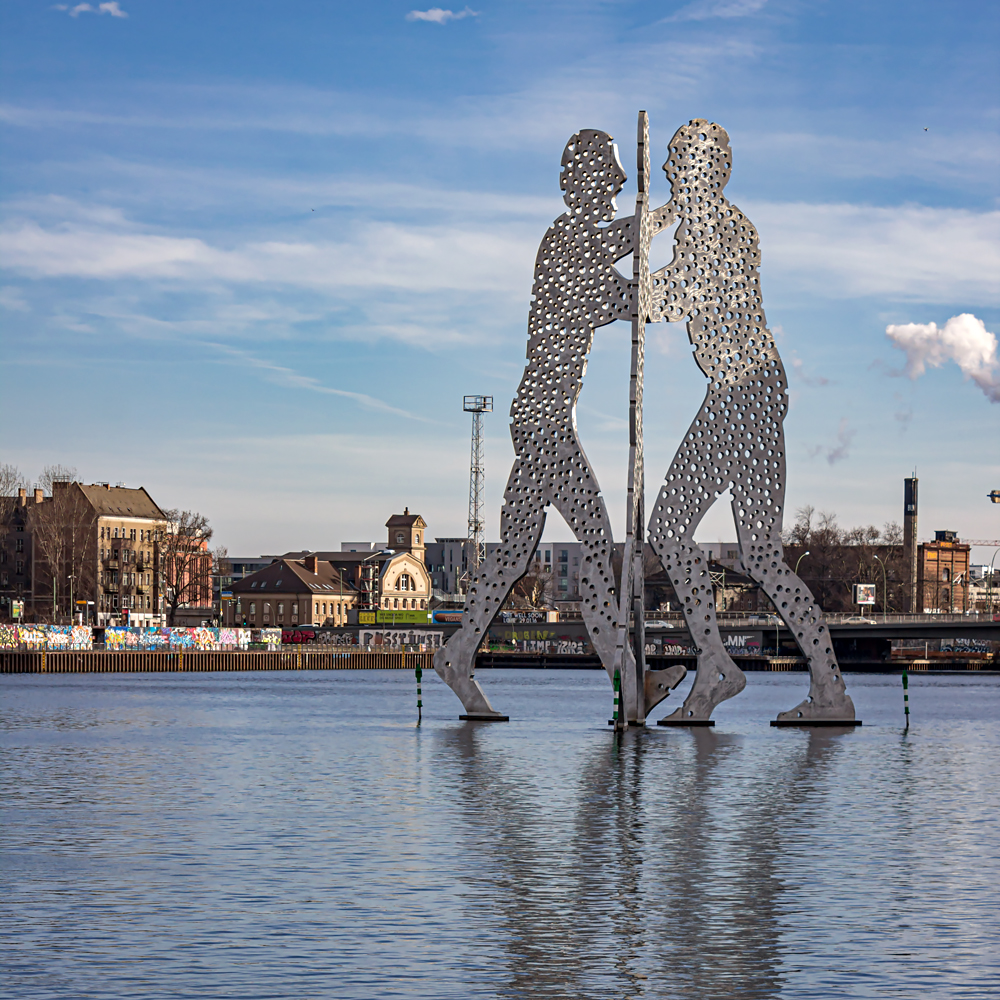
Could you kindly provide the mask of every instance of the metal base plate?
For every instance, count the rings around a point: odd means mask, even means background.
[[[501,715],[471,714],[463,714],[459,716],[461,721],[473,721],[496,722],[509,722],[509,716]]]
[[[657,722],[657,726],[682,727],[711,727],[715,726],[715,720],[678,720],[662,719]]]
[[[859,720],[803,720],[770,720],[770,726],[775,727],[847,727],[862,726],[863,722]]]

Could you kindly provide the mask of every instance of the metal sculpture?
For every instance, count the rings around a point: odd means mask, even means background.
[[[548,504],[554,505],[584,547],[580,573],[582,614],[591,643],[611,676],[615,670],[620,612],[612,566],[613,536],[609,515],[596,477],[577,435],[575,413],[595,330],[614,321],[631,319],[632,285],[613,265],[634,250],[634,217],[616,221],[616,198],[626,179],[612,136],[591,128],[574,134],[564,149],[560,184],[567,209],[546,232],[536,256],[533,297],[528,324],[527,364],[510,412],[510,430],[516,457],[506,486],[501,514],[500,545],[489,554],[469,586],[462,625],[435,656],[435,669],[461,699],[467,714],[462,718],[499,719],[473,675],[476,652],[514,584],[526,573],[543,532]],[[625,697],[627,714],[634,719],[637,711],[636,685],[631,683]],[[635,677],[635,658],[630,647],[623,652],[625,674]]]
[[[787,409],[787,379],[765,317],[760,291],[758,234],[749,220],[722,194],[731,172],[731,153],[727,131],[704,120],[694,120],[675,132],[664,167],[679,222],[672,264],[652,274],[654,310],[669,322],[685,319],[696,362],[709,381],[706,396],[672,462],[652,512],[648,532],[682,605],[698,658],[697,676],[683,706],[663,721],[687,724],[708,721],[715,706],[743,690],[746,677],[725,651],[719,633],[707,560],[693,537],[698,524],[717,498],[730,488],[743,569],[761,587],[788,626],[808,663],[811,679],[809,697],[792,710],[779,714],[777,723],[854,721],[854,705],[847,693],[822,612],[805,583],[784,563],[781,533],[785,483],[785,459],[782,423]]]
[[[745,677],[721,645],[706,558],[693,539],[694,529],[717,497],[731,487],[743,567],[775,604],[810,663],[810,696],[777,722],[851,721],[855,718],[820,610],[803,582],[784,564],[780,535],[784,488],[783,416],[787,407],[785,374],[764,317],[758,277],[759,245],[752,225],[722,194],[732,166],[727,133],[719,126],[696,119],[676,132],[665,166],[673,199],[657,211],[648,210],[648,122],[641,112],[638,136],[638,191],[635,215],[615,222],[615,199],[626,179],[610,134],[586,129],[572,136],[563,153],[561,185],[568,210],[547,230],[536,257],[526,368],[510,412],[515,458],[501,508],[501,542],[480,567],[468,590],[462,626],[435,656],[435,669],[462,700],[468,719],[500,719],[474,677],[475,654],[516,581],[526,573],[543,532],[547,505],[555,506],[584,547],[580,576],[583,617],[593,646],[610,676],[621,674],[625,722],[644,724],[645,714],[684,678],[683,666],[655,672],[644,670],[642,545],[643,495],[642,402],[645,322],[652,320],[686,321],[698,365],[710,380],[706,399],[672,464],[650,520],[650,538],[681,600],[698,656],[698,676],[683,706],[665,721],[687,725],[707,724],[715,706],[744,688]],[[631,320],[630,441],[626,535],[620,587],[614,586],[612,527],[599,485],[576,433],[575,410],[596,328],[617,320]],[[672,264],[651,274],[648,262],[650,240],[679,218]],[[633,253],[632,281],[619,274],[614,263]]]

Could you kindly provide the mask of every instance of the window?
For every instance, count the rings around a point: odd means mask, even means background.
[[[249,602],[249,617],[254,618],[255,616],[256,602]]]
[[[396,589],[399,590],[407,591],[411,589],[415,589],[415,587],[411,587],[411,580],[409,574],[403,572],[397,580]]]
[[[401,532],[397,532],[396,536],[396,540],[397,544],[405,544],[405,535]]]
[[[950,570],[946,567],[942,569],[942,579],[945,583],[950,581]],[[20,545],[20,539],[19,542]]]
[[[117,539],[118,537],[118,528],[116,525],[113,530],[113,537]]]
[[[568,561],[568,550],[561,550],[560,552],[559,561],[564,563]]]
[[[399,607],[399,601],[398,599],[394,599],[394,609],[398,609]]]
[[[15,572],[19,575],[23,574],[24,570],[24,560],[17,560],[16,565]]]
[[[551,550],[546,550],[544,556],[544,560],[547,564],[551,563]]]
[[[15,551],[19,553],[23,553],[24,549],[24,538],[17,538],[15,544]]]
[[[130,536],[129,536],[132,541],[136,540],[136,529],[132,528],[131,530],[130,528]]]
[[[298,602],[293,602],[291,605],[291,613],[294,618],[298,615]]]
[[[420,604],[420,608],[422,609],[426,609],[426,600],[421,599]]]

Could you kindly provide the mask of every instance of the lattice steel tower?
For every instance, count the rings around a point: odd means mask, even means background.
[[[482,430],[483,414],[493,411],[493,396],[465,395],[463,411],[472,413],[472,426],[468,520],[468,536],[472,544],[469,556],[469,572],[472,577],[485,557],[483,505],[484,463]]]

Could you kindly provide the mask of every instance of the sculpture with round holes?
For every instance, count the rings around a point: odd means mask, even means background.
[[[685,725],[707,723],[716,705],[742,691],[746,678],[726,652],[720,637],[707,561],[693,534],[708,509],[725,490],[730,489],[743,568],[774,604],[808,662],[811,680],[808,697],[792,710],[780,713],[774,724],[855,723],[854,705],[846,690],[822,611],[806,586],[784,562],[781,537],[785,482],[785,460],[782,422],[787,409],[786,376],[764,314],[758,268],[760,257],[758,235],[750,220],[722,194],[731,172],[729,137],[721,126],[695,119],[675,132],[664,169],[672,190],[671,204],[678,222],[673,262],[651,275],[654,318],[686,322],[696,362],[708,380],[707,394],[672,462],[651,514],[648,533],[681,603],[699,660],[695,681],[683,705],[662,722]]]
[[[461,627],[435,655],[435,669],[462,701],[469,719],[506,719],[493,709],[474,676],[475,654],[517,580],[525,574],[543,533],[547,505],[554,506],[583,545],[579,583],[583,617],[592,645],[611,676],[615,670],[619,609],[612,563],[613,539],[610,521],[598,481],[577,436],[575,412],[596,327],[631,318],[632,283],[614,267],[616,261],[634,252],[634,216],[616,221],[616,197],[626,179],[610,134],[589,128],[573,135],[564,149],[560,182],[567,209],[547,231],[537,252],[528,328],[527,364],[510,412],[510,430],[516,457],[505,490],[501,516],[500,545],[490,553],[469,585]],[[629,684],[625,705],[630,719],[637,716],[636,684]],[[625,652],[626,668],[634,676],[634,653]],[[674,687],[685,671],[671,675]]]

